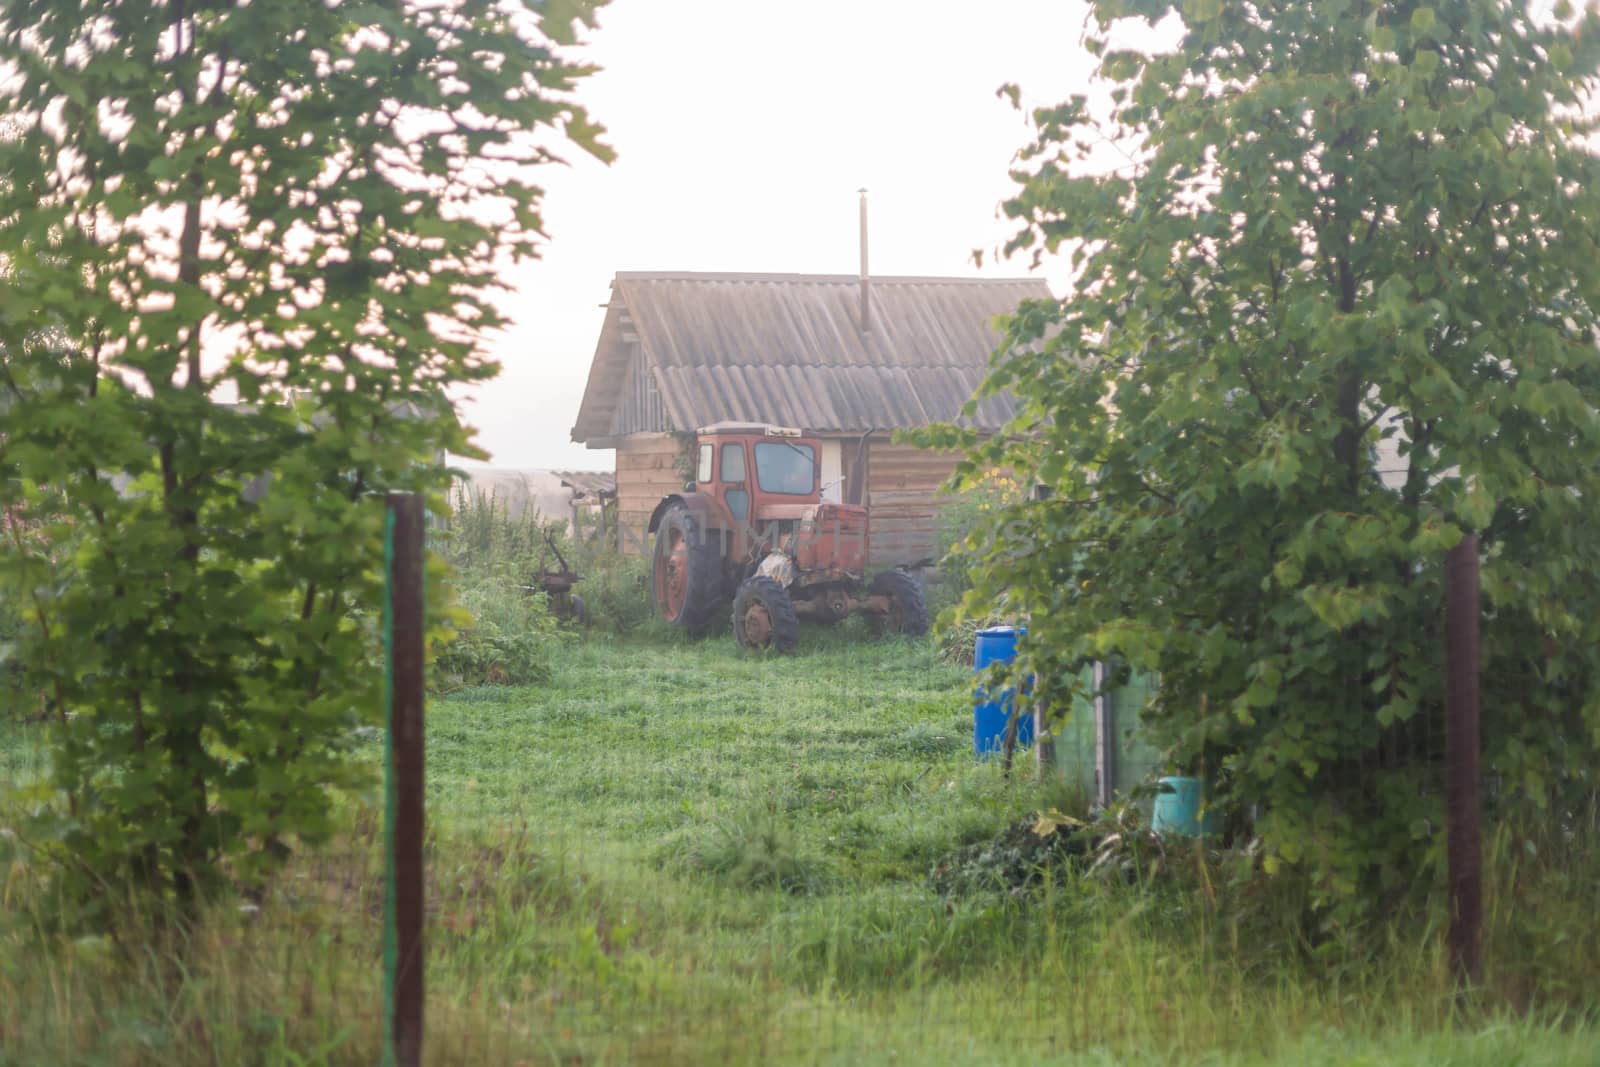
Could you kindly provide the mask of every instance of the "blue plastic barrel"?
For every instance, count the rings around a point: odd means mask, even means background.
[[[1151,827],[1156,833],[1169,836],[1186,836],[1191,837],[1216,834],[1217,824],[1215,812],[1207,810],[1202,818],[1203,782],[1198,778],[1175,776],[1159,778],[1152,813]]]
[[[996,694],[987,693],[980,687],[975,693],[974,716],[974,746],[976,755],[982,760],[1002,751],[1008,718],[1013,708],[1014,690],[1008,688]],[[1014,662],[1017,642],[1026,629],[1000,625],[977,632],[974,653],[974,669],[980,674],[993,664]],[[1018,722],[1017,741],[1019,747],[1032,744],[1034,729],[1033,716],[1029,713]]]

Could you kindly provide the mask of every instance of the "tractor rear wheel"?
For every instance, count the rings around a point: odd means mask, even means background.
[[[684,507],[674,506],[663,515],[657,528],[652,570],[652,592],[655,611],[669,625],[682,628],[693,636],[702,636],[711,629],[721,591],[719,540],[700,529],[698,521]]]
[[[893,570],[878,573],[872,580],[868,593],[888,597],[889,611],[886,617],[878,617],[878,627],[884,632],[921,636],[929,631],[929,614],[922,586],[916,577],[904,571]]]
[[[733,626],[735,638],[741,647],[755,649],[771,647],[782,653],[793,652],[798,642],[799,623],[789,592],[775,580],[760,575],[748,579],[740,585],[733,602]]]

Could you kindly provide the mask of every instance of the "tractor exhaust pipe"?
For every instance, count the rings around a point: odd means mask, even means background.
[[[875,430],[870,428],[860,438],[857,450],[847,482],[846,504],[858,506],[862,504],[864,489],[866,452],[868,440]]]
[[[859,331],[864,341],[871,330],[871,307],[868,262],[868,223],[867,190],[863,188],[858,191],[860,195],[859,212],[860,288],[859,297]]]

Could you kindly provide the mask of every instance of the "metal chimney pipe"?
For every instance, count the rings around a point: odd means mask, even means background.
[[[860,332],[864,335],[870,332],[871,319],[868,259],[868,234],[867,189],[862,187],[859,191],[860,290],[859,309]]]

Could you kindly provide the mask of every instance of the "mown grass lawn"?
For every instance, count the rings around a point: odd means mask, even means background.
[[[1022,896],[987,890],[946,898],[925,883],[935,861],[1042,806],[1076,803],[1023,768],[1013,782],[971,758],[970,673],[937,663],[925,642],[875,641],[851,627],[806,633],[797,657],[742,655],[726,637],[702,643],[586,637],[569,641],[546,685],[468,690],[432,702],[429,712],[430,923],[428,1063],[1244,1063],[1593,1064],[1600,1037],[1580,1009],[1515,1016],[1458,1010],[1429,929],[1380,958],[1322,959],[1315,964],[1203,901],[1192,885],[1109,885],[1068,874]],[[218,907],[175,966],[156,949],[128,960],[94,938],[0,963],[0,1063],[372,1062],[380,1036],[381,837],[372,807],[354,807],[338,845],[300,861],[259,910]],[[13,922],[1,950],[21,950],[40,936]],[[23,921],[37,910],[7,897],[6,917]],[[14,763],[27,742],[10,737]]]

